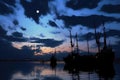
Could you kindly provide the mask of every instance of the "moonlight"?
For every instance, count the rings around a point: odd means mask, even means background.
[[[39,13],[39,10],[36,10],[36,13]]]

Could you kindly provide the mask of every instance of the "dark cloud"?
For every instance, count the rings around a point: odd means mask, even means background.
[[[27,29],[23,27],[19,27],[21,28],[21,30],[25,31]]]
[[[21,59],[30,58],[34,57],[33,52],[29,47],[25,46],[23,46],[21,50],[18,49],[13,47],[11,43],[7,41],[1,40],[0,38],[0,59]]]
[[[44,39],[34,38],[29,39],[32,40],[32,43],[43,43],[45,45],[43,46],[50,47],[55,47],[61,45],[64,41],[65,40],[60,40],[60,41],[52,39]]]
[[[95,34],[91,32],[88,33],[80,36],[79,37],[79,41],[83,41],[88,39],[91,40],[95,39]]]
[[[52,21],[49,21],[49,25],[51,25],[53,27],[58,27],[56,23]]]
[[[13,42],[24,42],[28,41],[28,39],[23,37],[18,37],[10,36],[9,36],[2,37],[8,41]]]
[[[52,39],[47,39],[42,42],[46,45],[44,46],[51,47],[56,47],[60,45],[65,41],[63,40],[59,41]]]
[[[21,0],[21,4],[22,4],[25,10],[25,14],[26,16],[34,19],[36,23],[39,23],[39,17],[40,15],[44,15],[49,11],[48,4],[48,0],[32,0],[32,2],[28,2],[25,0]],[[36,10],[39,10],[39,13],[36,13]]]
[[[113,21],[120,22],[120,19],[112,18],[114,17],[109,17],[101,15],[92,15],[90,16],[59,16],[58,19],[63,19],[63,20],[65,23],[66,27],[78,25],[80,24],[81,25],[86,26],[90,28],[94,28],[94,26],[98,27],[99,26],[104,23],[103,22],[104,20],[105,24],[107,22],[112,22]]]
[[[50,33],[54,34],[60,34],[62,32],[55,31]]]
[[[66,5],[66,6],[75,10],[77,10],[83,8],[88,8],[93,9],[91,8],[96,8],[98,4],[101,0],[89,0],[91,1],[87,0],[71,0],[67,2]]]
[[[19,23],[16,19],[14,21],[13,19],[13,24],[16,25],[20,24]]]
[[[116,36],[120,37],[120,31],[118,30],[110,30],[106,33],[108,37],[109,36]]]
[[[5,36],[6,35],[7,31],[5,31],[0,25],[0,37]]]
[[[0,3],[0,14],[5,15],[5,14],[9,14],[14,12],[13,9],[5,5],[5,2],[4,4],[1,0]]]
[[[14,34],[14,36],[8,36],[4,34],[0,34],[0,38],[8,41],[9,42],[24,42],[28,41],[28,39],[23,37],[22,38],[20,34]]]
[[[91,32],[88,33],[81,36],[79,36],[79,39],[80,41],[87,40],[87,38],[90,40],[94,40],[95,38],[95,34]],[[106,32],[106,36],[109,37],[118,36],[119,39],[120,37],[120,31],[118,30],[110,30]],[[104,36],[103,33],[100,33],[100,36],[103,37]]]
[[[43,51],[40,49],[41,45],[36,45],[35,48],[37,49],[33,50],[38,53],[41,53]]]
[[[120,5],[103,5],[101,9],[101,11],[103,11],[109,13],[120,13]]]
[[[23,34],[18,32],[16,32],[12,33],[12,36],[10,36],[6,35],[7,31],[5,31],[0,25],[0,39],[3,39],[8,41],[9,42],[25,42],[29,39],[23,37]]]
[[[23,37],[23,34],[19,32],[14,32],[11,34],[15,37]]]
[[[15,59],[19,60],[20,58],[20,60],[25,59],[29,59],[27,58],[32,59],[40,59],[49,60],[50,58],[50,56],[51,54],[42,55],[41,57],[37,56],[34,56],[33,52],[34,54],[34,51],[39,52],[41,52],[40,47],[41,46],[37,45],[37,49],[35,50],[31,50],[31,47],[25,46],[21,47],[23,48],[21,49],[14,48],[10,42],[0,39],[0,61],[2,59],[6,60],[4,59]],[[64,59],[62,58],[68,55],[66,53],[68,52],[58,52],[60,53],[56,54],[58,59],[60,60]],[[37,38],[32,38],[35,39]]]
[[[46,37],[42,34],[40,34],[40,37]]]
[[[32,40],[38,41],[39,39],[40,38],[32,37],[29,39]]]
[[[14,0],[1,0],[1,2],[3,2],[9,5],[14,6],[15,6],[15,2],[17,1]]]
[[[12,44],[6,41],[4,41],[0,39],[0,46],[1,44],[0,49],[0,59],[4,59],[9,58],[13,57],[12,58],[16,56],[14,55],[16,54],[12,54],[12,56],[11,56],[11,53],[14,52],[14,53],[18,51],[19,50],[17,50],[10,45]],[[14,51],[14,49],[15,49],[15,50]]]
[[[11,26],[8,26],[8,29],[12,30],[16,30],[15,27]]]

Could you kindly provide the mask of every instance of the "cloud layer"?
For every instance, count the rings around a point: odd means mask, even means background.
[[[50,52],[47,53],[50,53],[52,49],[57,48],[59,48],[59,51],[62,51],[63,48],[67,49],[62,53],[71,51],[66,47],[69,47],[69,29],[73,30],[72,31],[72,32],[73,37],[77,32],[79,35],[79,43],[82,44],[86,44],[86,37],[89,37],[90,42],[90,51],[92,52],[91,46],[94,46],[93,43],[95,43],[94,32],[94,27],[96,27],[97,31],[101,33],[101,38],[103,38],[103,33],[102,24],[105,23],[107,38],[109,38],[113,41],[111,43],[115,51],[119,52],[119,49],[116,48],[117,45],[113,43],[119,43],[120,39],[120,34],[119,36],[120,30],[120,5],[119,0],[90,0],[92,1],[86,0],[1,0],[0,3],[0,55],[9,58],[10,55],[11,58],[15,57],[19,57],[17,55],[22,58],[24,56],[20,54],[22,53],[28,57],[34,56],[33,54],[35,51],[35,44],[37,48],[36,51],[39,53],[43,52],[42,51],[43,46],[44,47]],[[39,13],[36,13],[36,10],[39,10]],[[84,47],[80,45],[80,49]],[[88,50],[84,49],[84,52]],[[4,56],[7,54],[8,56]],[[30,46],[27,45],[29,44]]]

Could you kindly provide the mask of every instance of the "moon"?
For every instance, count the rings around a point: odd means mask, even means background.
[[[39,13],[39,10],[36,10],[36,13]]]

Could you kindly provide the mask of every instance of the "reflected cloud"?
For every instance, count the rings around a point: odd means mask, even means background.
[[[53,69],[51,68],[49,63],[47,62],[43,63],[37,62],[1,62],[0,65],[1,63],[0,70],[2,71],[1,74],[2,75],[4,76],[1,76],[1,80],[71,80],[75,79],[77,80],[76,75],[78,75],[80,79],[81,80],[97,80],[101,79],[102,76],[102,79],[105,79],[107,75],[107,79],[111,79],[111,75],[110,75],[112,72],[111,73],[112,69],[109,70],[111,71],[107,71],[110,73],[105,72],[106,70],[103,71],[104,73],[104,75],[101,75],[101,71],[92,71],[94,72],[85,71],[81,69],[80,68],[79,74],[73,74],[68,72],[70,71],[64,70],[64,66],[66,66],[62,63],[58,63],[55,69]],[[119,74],[120,76],[119,71],[120,70],[116,70],[120,67],[120,65],[116,64],[115,65],[115,69],[116,73],[115,75],[117,76],[112,77],[112,79],[117,80],[119,80],[120,79]],[[109,74],[110,76],[110,77],[108,76]]]
[[[64,73],[60,67],[59,66],[56,70],[52,70],[49,65],[48,63],[42,64],[36,63],[32,63],[34,64],[33,69],[31,67],[32,71],[29,72],[25,74],[25,73],[21,71],[16,71],[18,72],[13,73],[11,80],[16,80],[21,79],[19,80],[23,79],[27,80],[25,79],[30,80],[37,80],[35,79],[40,80],[63,80],[62,77],[63,75],[64,77],[65,71]],[[63,66],[63,65],[64,64],[60,65]]]

